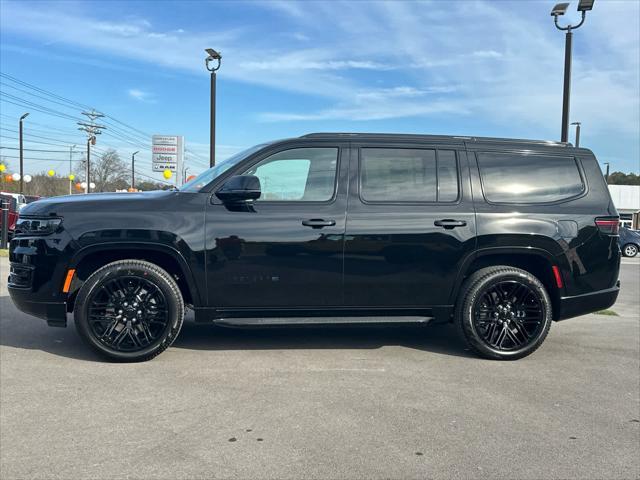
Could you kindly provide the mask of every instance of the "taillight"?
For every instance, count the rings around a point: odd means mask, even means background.
[[[609,235],[618,235],[619,231],[619,217],[599,217],[595,219],[595,223],[598,228],[600,232]]]

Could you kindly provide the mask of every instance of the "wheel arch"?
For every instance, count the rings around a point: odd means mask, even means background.
[[[553,309],[553,319],[556,320],[563,289],[558,287],[555,280],[552,267],[558,264],[547,250],[531,247],[510,247],[508,248],[490,248],[478,250],[464,262],[451,293],[450,301],[453,305],[457,300],[460,290],[465,279],[478,270],[490,266],[503,265],[522,269],[532,274],[542,282],[550,297]]]
[[[179,251],[168,246],[139,242],[129,242],[110,245],[95,245],[84,248],[75,254],[68,267],[76,270],[69,292],[67,303],[68,310],[72,312],[75,302],[75,298],[80,288],[89,276],[99,268],[114,261],[130,259],[143,260],[153,263],[168,272],[176,281],[186,304],[201,306],[201,297],[189,266]]]

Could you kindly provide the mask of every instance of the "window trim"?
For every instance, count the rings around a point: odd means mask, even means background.
[[[344,150],[342,146],[331,144],[319,145],[307,145],[303,146],[293,145],[283,146],[280,148],[266,152],[252,160],[245,166],[239,165],[237,171],[230,176],[241,175],[248,170],[254,167],[265,159],[282,152],[290,150],[303,149],[315,149],[322,148],[333,149],[337,151],[336,166],[334,181],[334,187],[332,195],[328,200],[319,201],[289,200],[265,200],[255,199],[253,205],[328,205],[334,203],[337,199],[342,158]]]
[[[535,206],[556,205],[569,202],[583,197],[588,194],[589,188],[586,179],[581,161],[576,155],[564,155],[552,153],[516,150],[478,150],[472,152],[474,155],[483,198],[487,204],[499,206]],[[538,157],[553,157],[569,159],[573,159],[577,169],[582,185],[582,191],[575,195],[557,200],[546,202],[499,202],[490,200],[487,196],[485,183],[479,158],[479,154],[513,155],[517,155],[525,157],[531,156]]]
[[[442,148],[435,146],[426,146],[422,145],[410,146],[380,145],[371,146],[367,145],[358,145],[358,167],[357,172],[358,178],[357,182],[358,188],[358,198],[363,204],[372,205],[431,205],[436,206],[457,205],[461,203],[462,199],[461,166],[460,165],[460,150],[454,146],[449,146]],[[436,201],[400,200],[396,200],[392,201],[388,200],[367,200],[362,197],[362,181],[363,149],[408,150],[426,150],[435,151],[436,161]],[[451,201],[438,201],[439,191],[439,178],[438,169],[439,157],[438,150],[444,150],[453,151],[455,158],[456,174],[458,191],[456,200]]]

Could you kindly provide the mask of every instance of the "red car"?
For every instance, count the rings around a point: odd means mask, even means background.
[[[9,235],[10,239],[12,237],[15,229],[16,222],[18,217],[17,200],[12,196],[4,194],[0,194],[0,202],[4,208],[4,204],[8,203],[9,207],[8,221]],[[2,231],[1,229],[4,228],[2,224],[3,220],[3,216],[0,211],[0,232]]]

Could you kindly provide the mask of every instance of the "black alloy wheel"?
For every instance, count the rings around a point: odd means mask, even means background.
[[[175,339],[181,328],[184,315],[184,306],[181,292],[173,279],[166,271],[151,263],[138,260],[125,260],[111,263],[101,268],[88,278],[79,291],[74,311],[77,330],[85,342],[102,355],[116,361],[139,361],[151,359],[166,349]]]
[[[99,289],[95,290],[89,301],[89,324],[93,335],[106,346],[117,351],[128,352],[135,351],[148,346],[158,339],[169,324],[168,309],[166,299],[159,287],[145,278],[133,275],[123,275],[112,279],[102,284]]]
[[[519,359],[532,353],[542,344],[548,333],[552,320],[552,305],[548,293],[541,281],[529,272],[518,268],[506,266],[494,266],[481,269],[473,273],[463,284],[456,307],[455,316],[456,325],[461,336],[472,350],[485,358],[507,360]]]
[[[506,280],[489,285],[478,297],[473,307],[473,322],[476,330],[485,343],[494,349],[507,352],[523,348],[536,338],[543,325],[544,309],[536,293],[527,285],[514,280]]]

